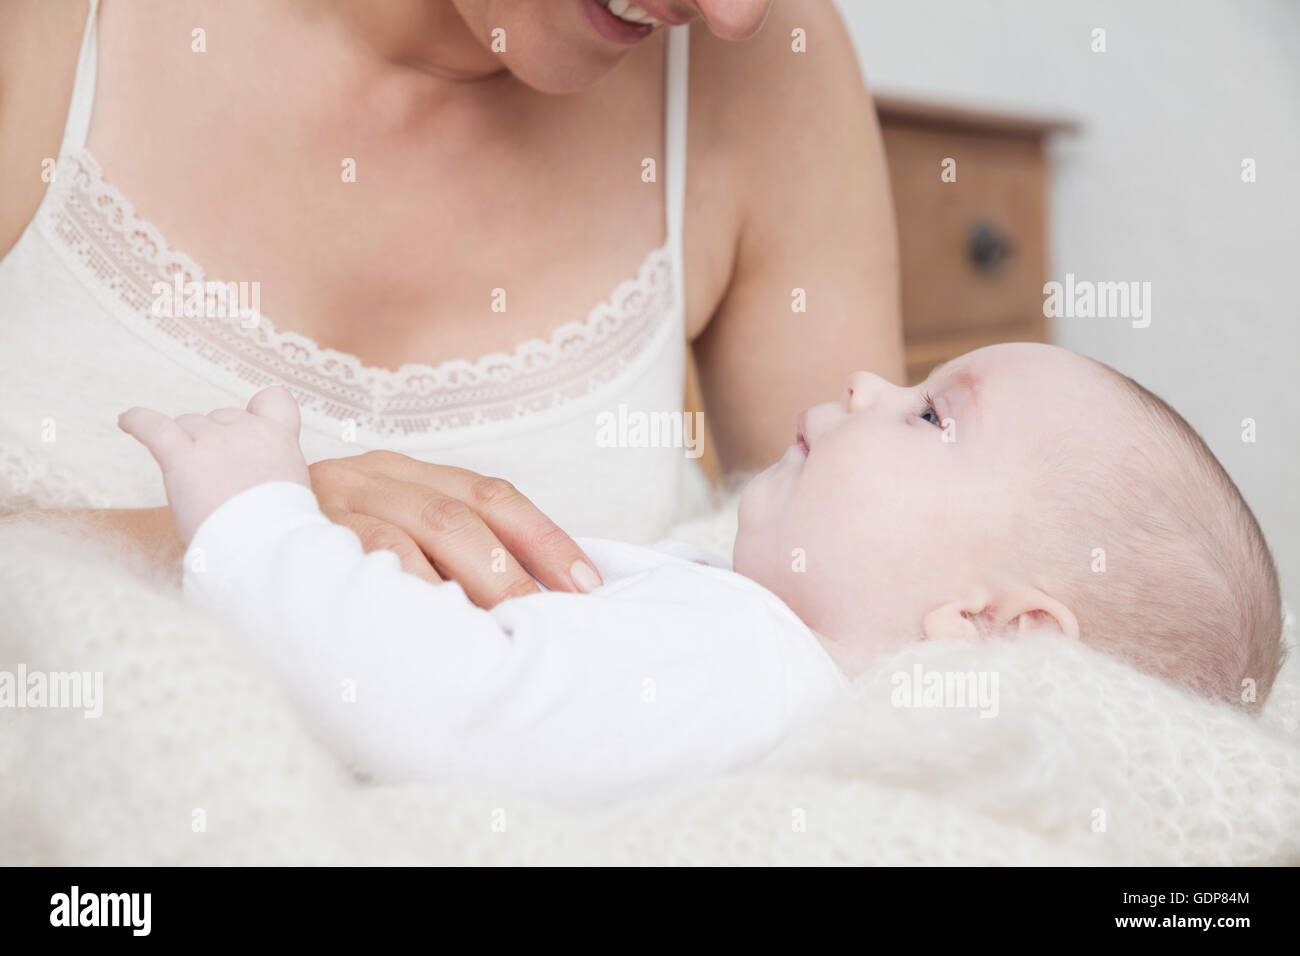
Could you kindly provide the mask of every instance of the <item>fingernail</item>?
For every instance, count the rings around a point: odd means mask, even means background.
[[[578,590],[584,593],[588,593],[601,586],[603,582],[594,568],[585,561],[576,560],[570,568],[571,579]]]

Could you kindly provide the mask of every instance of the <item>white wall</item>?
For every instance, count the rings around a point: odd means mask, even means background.
[[[981,107],[1066,116],[1082,122],[1082,135],[1058,141],[1052,150],[1051,277],[1152,282],[1152,323],[1142,330],[1123,320],[1058,319],[1056,341],[1113,365],[1167,399],[1198,429],[1240,486],[1270,539],[1290,604],[1300,611],[1300,4],[1295,0],[837,0],[872,90]],[[1241,421],[1249,416],[1257,421],[1257,443],[1243,443]],[[1257,160],[1257,183],[1241,182],[1241,160]],[[1107,53],[1091,52],[1092,30],[1106,30]]]

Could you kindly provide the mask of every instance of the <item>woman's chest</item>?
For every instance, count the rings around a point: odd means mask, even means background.
[[[546,97],[527,91],[495,100],[477,92],[464,102],[403,101],[388,89],[294,97],[260,109],[248,100],[255,91],[237,84],[167,94],[200,98],[195,108],[181,112],[167,150],[137,135],[118,117],[135,113],[128,84],[103,103],[88,145],[109,180],[131,199],[137,211],[216,280],[249,284],[258,291],[260,311],[276,324],[377,366],[438,362],[502,351],[586,316],[636,274],[667,236],[662,78],[632,71],[609,89],[579,97]],[[220,136],[204,135],[220,96],[244,105]],[[334,102],[338,109],[323,111],[318,100]]]
[[[196,240],[194,257],[221,280],[246,279],[261,284],[261,310],[278,324],[360,357],[365,364],[392,367],[414,361],[429,363],[511,349],[517,342],[544,336],[562,323],[582,320],[621,284],[636,277],[644,261],[666,241],[661,191],[633,191],[602,177],[582,195],[567,176],[487,162],[476,177],[465,169],[444,170],[428,163],[420,176],[377,159],[357,171],[358,181],[331,183],[326,175],[305,179],[284,170],[285,191],[272,201],[226,212],[222,231]],[[180,214],[190,223],[221,221],[205,201]],[[374,181],[361,184],[366,169]]]

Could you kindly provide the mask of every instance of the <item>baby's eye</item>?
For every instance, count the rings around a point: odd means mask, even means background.
[[[942,421],[934,406],[933,397],[927,393],[923,397],[923,405],[919,417],[923,420],[928,422],[940,428],[943,427]]]

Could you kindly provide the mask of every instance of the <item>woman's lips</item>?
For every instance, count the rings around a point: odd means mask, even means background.
[[[655,29],[655,23],[637,23],[622,19],[612,13],[596,0],[579,0],[587,19],[599,35],[611,42],[628,45],[637,43],[649,36]]]

